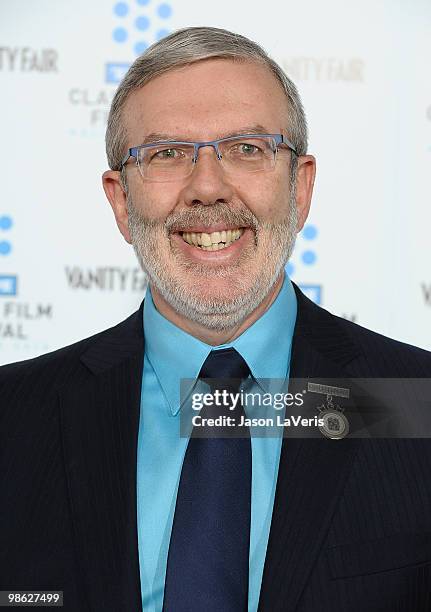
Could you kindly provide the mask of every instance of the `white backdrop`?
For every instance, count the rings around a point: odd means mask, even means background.
[[[190,0],[73,0],[29,0],[22,2],[0,1],[0,131],[1,135],[0,268],[0,364],[32,357],[80,339],[121,321],[140,304],[145,287],[132,250],[121,238],[101,186],[101,174],[107,167],[104,149],[104,131],[109,104],[124,69],[149,44],[176,28],[197,25],[224,27],[243,34],[262,44],[299,86],[309,121],[311,153],[317,156],[318,173],[311,215],[303,235],[299,237],[289,269],[292,278],[316,301],[329,310],[389,336],[431,349],[431,287],[430,244],[431,212],[430,162],[431,158],[431,3],[427,0],[335,0],[299,2],[290,0],[197,2]]]

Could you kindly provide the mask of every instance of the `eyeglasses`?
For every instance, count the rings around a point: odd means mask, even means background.
[[[292,143],[281,134],[244,134],[206,142],[167,141],[145,144],[130,148],[121,163],[121,170],[130,157],[134,157],[140,172],[144,179],[156,182],[166,182],[179,180],[189,176],[198,160],[199,150],[203,147],[212,146],[225,171],[234,175],[246,173],[272,170],[275,166],[278,149],[283,146],[295,153],[296,149]]]

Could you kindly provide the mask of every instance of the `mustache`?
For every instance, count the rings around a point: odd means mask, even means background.
[[[198,225],[208,226],[224,223],[228,225],[240,227],[250,227],[257,233],[259,226],[259,222],[256,216],[250,211],[246,209],[232,209],[228,204],[220,203],[221,204],[203,205],[197,205],[189,210],[182,210],[174,213],[167,218],[164,224],[168,234],[176,232],[187,231],[191,226]]]

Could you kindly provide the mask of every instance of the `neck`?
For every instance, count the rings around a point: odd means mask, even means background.
[[[218,330],[209,329],[183,316],[173,309],[164,299],[155,287],[151,284],[151,292],[154,303],[159,313],[179,328],[207,344],[212,346],[216,346],[229,343],[238,337],[267,311],[276,298],[282,286],[284,277],[284,272],[282,272],[271,290],[258,307],[253,311],[242,321],[237,325],[231,329],[218,331]]]

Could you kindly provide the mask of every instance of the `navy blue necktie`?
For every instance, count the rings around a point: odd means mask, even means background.
[[[248,600],[250,518],[251,514],[251,443],[248,427],[245,434],[243,427],[241,437],[201,437],[191,436],[185,454],[178,491],[167,564],[163,611],[168,612],[246,612]],[[199,378],[210,379],[212,392],[226,390],[231,393],[237,393],[241,382],[247,377],[250,371],[246,363],[234,348],[212,351],[202,366]],[[238,421],[244,412],[239,402],[239,409],[232,411],[224,407],[225,414],[233,414]]]

